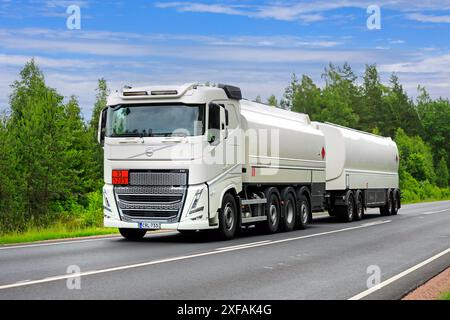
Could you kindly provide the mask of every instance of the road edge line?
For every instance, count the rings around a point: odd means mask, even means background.
[[[379,284],[372,287],[348,299],[349,300],[360,300],[377,291],[385,287],[411,273],[419,269],[441,257],[449,253],[450,253],[450,248],[447,249],[417,264],[398,274],[384,281]]]

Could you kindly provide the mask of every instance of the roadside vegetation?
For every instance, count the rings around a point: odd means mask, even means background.
[[[442,295],[441,300],[450,300],[450,291],[448,292],[447,293]]]
[[[103,216],[102,211],[103,157],[102,150],[96,141],[99,112],[105,105],[109,91],[105,80],[100,78],[96,92],[96,100],[89,122],[82,117],[77,97],[63,97],[54,89],[47,86],[42,72],[32,59],[22,70],[17,81],[12,84],[12,92],[7,109],[0,117],[0,244],[115,232],[101,228]],[[321,88],[304,74],[300,80],[294,75],[280,102],[272,95],[267,104],[309,114],[313,121],[327,121],[395,138],[400,151],[400,176],[404,202],[450,199],[449,173],[450,104],[448,99],[432,99],[424,87],[418,87],[418,97],[414,100],[407,95],[396,76],[392,75],[389,85],[381,84],[376,65],[368,65],[360,82],[349,65],[337,66],[330,64],[322,75],[325,85]]]
[[[409,97],[395,74],[391,75],[388,85],[381,83],[376,65],[367,65],[363,76],[360,80],[348,64],[337,66],[330,64],[324,71],[322,78],[325,84],[321,89],[308,75],[302,75],[300,80],[294,73],[290,84],[286,89],[282,100],[278,102],[275,96],[269,97],[267,104],[308,114],[313,121],[329,122],[393,138],[398,145],[400,156],[400,187],[402,191],[403,203],[450,199],[449,178],[450,126],[450,101],[443,98],[432,99],[424,87],[418,86],[417,98],[413,100]]]

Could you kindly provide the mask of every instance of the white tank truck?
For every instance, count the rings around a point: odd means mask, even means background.
[[[326,211],[346,222],[362,219],[366,208],[379,207],[381,215],[396,215],[400,206],[400,193],[398,183],[399,156],[397,145],[390,139],[327,123],[311,122],[308,115],[288,111],[243,99],[239,88],[227,85],[210,86],[195,84],[186,84],[181,86],[127,87],[112,94],[100,117],[98,138],[104,149],[104,226],[118,228],[125,239],[140,240],[148,230],[167,229],[187,233],[215,229],[223,239],[231,239],[242,228],[254,225],[269,233],[304,228],[312,221],[313,213]]]

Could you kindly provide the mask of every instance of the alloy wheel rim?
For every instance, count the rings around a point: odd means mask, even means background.
[[[306,224],[307,223],[308,215],[307,205],[304,203],[302,203],[301,212],[301,219],[303,224]]]
[[[349,199],[348,208],[348,214],[349,218],[353,218],[354,212],[354,204],[352,199]]]
[[[288,224],[291,224],[293,222],[294,214],[294,208],[291,201],[289,201],[287,205],[287,213],[286,220]]]
[[[231,230],[233,228],[234,222],[234,217],[233,210],[230,203],[227,203],[225,207],[224,213],[225,221],[225,225],[227,230]]]
[[[362,199],[360,197],[358,203],[359,205],[358,206],[357,213],[360,219],[362,217],[363,213]]]
[[[275,225],[277,221],[277,209],[275,205],[273,204],[271,204],[270,209],[270,218],[273,225]]]

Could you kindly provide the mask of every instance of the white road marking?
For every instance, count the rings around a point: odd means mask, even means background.
[[[225,248],[221,250],[216,250],[182,256],[134,264],[89,271],[76,274],[66,274],[58,276],[50,277],[43,279],[35,280],[24,283],[17,283],[4,285],[0,285],[0,290],[2,290],[38,284],[52,282],[60,280],[64,280],[76,277],[82,277],[119,271],[154,265],[176,261],[180,261],[195,258],[219,254],[227,252],[249,249],[254,247],[265,246],[315,237],[349,231],[384,224],[391,221],[380,221],[379,223],[368,225],[360,225],[352,227],[325,232],[302,236],[266,242],[259,242],[249,243],[245,246],[233,247],[227,249]]]
[[[235,248],[242,247],[246,246],[253,245],[257,244],[270,242],[272,240],[266,240],[257,242],[242,244],[233,246],[218,248],[214,250],[225,250]]]
[[[0,250],[18,249],[25,248],[39,247],[46,246],[63,245],[77,243],[91,242],[93,241],[108,240],[118,238],[120,238],[120,236],[112,236],[110,237],[105,237],[92,239],[76,240],[72,240],[56,242],[41,243],[33,244],[29,244],[12,246],[8,246],[0,247]]]
[[[378,221],[361,224],[364,226],[369,226],[376,225],[382,223],[388,223],[393,221],[391,220],[385,220],[381,221]]]
[[[448,207],[447,209],[436,211],[431,211],[423,213],[423,215],[429,215],[437,213],[441,213],[443,212],[450,211],[450,210]]]
[[[450,253],[450,248],[447,249],[426,260],[400,273],[379,284],[352,297],[347,300],[359,300],[373,293],[403,277],[430,263],[435,260],[448,253]]]
[[[7,246],[0,246],[0,250],[7,250],[18,249],[38,247],[48,246],[61,245],[74,244],[88,242],[108,240],[114,239],[118,239],[123,238],[119,235],[111,235],[113,236],[101,237],[92,239],[70,240],[65,241],[51,242],[51,240],[48,242],[29,244],[11,246],[5,245]],[[167,235],[174,234],[178,234],[178,232],[176,231],[168,231],[166,232],[160,232],[149,234],[152,235],[157,235],[162,234]]]

